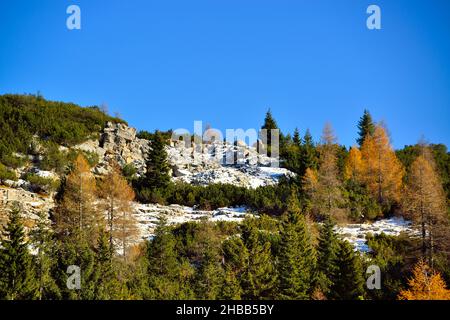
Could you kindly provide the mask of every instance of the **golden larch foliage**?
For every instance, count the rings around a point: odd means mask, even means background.
[[[400,292],[398,299],[403,300],[450,300],[450,290],[447,289],[445,283],[440,274],[434,271],[422,260],[415,265],[413,272],[413,277],[408,282],[409,288]]]
[[[62,200],[58,204],[55,216],[57,232],[63,235],[80,239],[84,239],[94,245],[97,241],[100,230],[104,227],[104,216],[97,206],[97,191],[95,178],[91,172],[89,165],[84,156],[80,154],[76,159],[73,165],[73,169],[66,179]]]
[[[433,258],[436,248],[442,249],[442,245],[448,245],[448,230],[445,229],[447,222],[446,216],[447,210],[446,197],[440,177],[435,167],[434,161],[430,151],[426,147],[422,147],[422,154],[417,157],[410,167],[405,195],[403,205],[403,209],[412,219],[414,223],[420,227],[422,238],[422,252],[423,256],[428,258],[429,262],[433,264]]]
[[[347,180],[353,180],[359,182],[361,181],[363,168],[362,157],[361,152],[358,147],[354,146],[352,147],[351,147],[348,155],[345,162],[344,171],[344,179]]]
[[[99,185],[99,191],[100,195],[104,200],[103,207],[107,214],[107,219],[110,245],[112,249],[114,241],[119,241],[123,257],[127,258],[128,249],[130,241],[138,234],[138,230],[136,221],[133,215],[132,201],[134,200],[135,195],[133,190],[121,173],[118,163],[112,162],[110,171],[101,181]]]
[[[375,128],[373,135],[367,136],[361,148],[362,166],[362,174],[364,182],[373,196],[380,204],[386,202],[399,201],[401,195],[402,183],[405,171],[401,163],[397,157],[391,145],[385,129],[378,124]]]

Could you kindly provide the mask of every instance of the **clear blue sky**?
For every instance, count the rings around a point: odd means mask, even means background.
[[[74,102],[82,105],[107,104],[111,112],[118,112],[133,126],[145,130],[186,128],[193,131],[193,120],[202,120],[217,128],[256,128],[261,125],[265,111],[270,107],[282,130],[291,132],[297,125],[303,134],[308,126],[317,140],[325,121],[331,121],[342,144],[352,145],[356,137],[356,123],[364,108],[368,108],[376,120],[384,120],[389,128],[396,148],[415,143],[423,133],[430,142],[450,144],[450,1],[350,0],[178,0],[114,0],[107,1],[81,0],[0,0],[0,93],[35,93],[39,91],[48,99]],[[382,13],[382,30],[371,31],[366,28],[366,9],[370,3],[379,5]],[[80,5],[82,29],[71,31],[66,28],[66,8],[72,4]]]

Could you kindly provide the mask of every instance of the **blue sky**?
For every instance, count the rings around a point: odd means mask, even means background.
[[[157,0],[95,0],[0,0],[0,93],[35,93],[39,91],[48,99],[73,102],[83,105],[107,104],[111,112],[118,112],[133,126],[145,130],[186,128],[193,131],[193,120],[200,120],[222,130],[229,128],[256,128],[261,125],[265,111],[270,107],[282,130],[291,132],[297,125],[302,133],[308,126],[317,140],[325,121],[331,121],[342,144],[353,145],[356,137],[356,122],[367,107],[376,119],[386,121],[396,148],[416,142],[422,134],[431,142],[450,144],[450,1],[318,0]],[[382,15],[382,30],[367,30],[366,25],[366,9],[371,3],[380,6]],[[66,8],[72,4],[80,5],[82,29],[69,31],[66,27]]]

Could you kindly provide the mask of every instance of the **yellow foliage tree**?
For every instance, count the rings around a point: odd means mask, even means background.
[[[450,290],[447,289],[445,283],[440,274],[434,271],[422,260],[415,265],[413,272],[413,277],[408,281],[409,289],[401,291],[398,297],[401,300],[450,300]]]
[[[73,165],[73,169],[66,179],[62,200],[58,204],[55,215],[56,225],[56,231],[61,235],[80,240],[83,239],[95,246],[99,235],[100,230],[104,228],[104,215],[98,207],[97,200],[97,191],[95,178],[91,172],[87,161],[81,153],[76,159]]]
[[[373,134],[366,137],[361,148],[362,166],[362,173],[363,181],[373,196],[380,204],[391,203],[394,201],[399,201],[402,187],[402,181],[404,174],[404,169],[401,163],[396,156],[392,147],[385,129],[381,126],[377,124]]]
[[[361,153],[358,147],[354,146],[350,149],[348,156],[347,156],[344,168],[344,179],[347,180],[353,180],[359,182],[361,181],[362,175],[363,166]]]
[[[422,242],[422,253],[424,258],[427,258],[429,263],[433,266],[433,262],[435,247],[441,245],[445,245],[446,234],[449,231],[445,230],[447,220],[446,217],[447,210],[446,197],[440,177],[435,167],[434,160],[430,151],[427,147],[422,146],[422,151],[412,164],[409,172],[406,191],[404,199],[403,208],[412,218],[412,220],[421,228]]]
[[[109,237],[111,251],[113,251],[114,244],[114,240],[119,241],[121,246],[122,256],[126,260],[128,252],[128,245],[131,239],[137,235],[138,231],[136,224],[137,224],[132,212],[132,202],[134,199],[135,195],[133,190],[121,173],[119,165],[115,162],[111,163],[111,169],[99,184],[99,191],[101,196],[104,200],[103,204],[104,208],[107,213],[107,217]]]

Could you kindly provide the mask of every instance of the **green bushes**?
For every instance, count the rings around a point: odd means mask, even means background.
[[[27,173],[29,174],[25,175],[24,180],[28,181],[36,191],[41,192],[50,192],[55,191],[59,188],[60,182],[59,180],[39,176],[33,173]]]
[[[82,142],[102,130],[107,121],[120,122],[125,121],[111,117],[100,111],[99,107],[93,107],[83,108],[74,104],[50,101],[44,99],[33,95],[1,95],[0,100],[0,161],[6,164],[6,158],[15,152],[27,153],[32,141],[34,135],[38,136],[41,140],[50,141],[60,145],[71,146]]]
[[[10,180],[17,181],[17,176],[15,172],[11,170],[9,170],[6,166],[1,163],[0,164],[0,181],[5,180]]]

